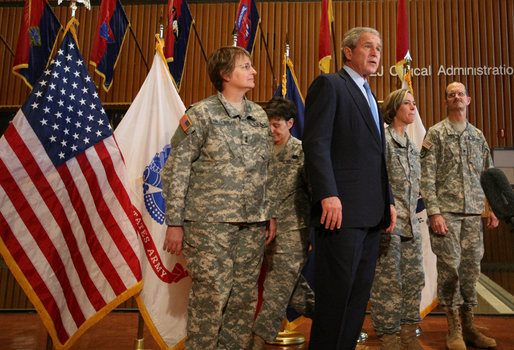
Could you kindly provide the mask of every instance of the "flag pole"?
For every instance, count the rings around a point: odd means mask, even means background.
[[[15,57],[15,53],[14,52],[7,42],[4,37],[0,34],[0,40],[4,43],[8,50],[11,54],[14,58]]]
[[[207,62],[207,56],[204,49],[203,45],[198,33],[195,22],[194,20],[192,23],[194,31],[200,46],[205,62]]]
[[[138,315],[138,330],[137,337],[134,342],[134,345],[133,350],[144,350],[144,321],[140,312],[139,310]]]
[[[159,24],[160,22],[159,29],[159,37],[162,41],[164,37],[164,32],[163,15],[163,11],[161,8],[161,15],[159,19]]]
[[[46,350],[52,350],[54,349],[53,344],[53,342],[51,337],[48,332],[47,335],[47,337]]]
[[[271,60],[271,59],[268,48],[267,42],[264,36],[262,28],[260,21],[259,22],[259,26],[261,34],[261,40],[263,41],[267,55],[268,63],[269,63],[272,74],[273,81],[274,85],[274,89],[276,89],[278,86],[277,81],[273,67]]]
[[[233,45],[234,47],[237,46],[237,37],[238,35],[236,27],[236,23],[234,21],[234,27],[232,33],[233,41]]]
[[[136,43],[137,48],[140,53],[144,63],[147,69],[147,72],[149,72],[149,67],[145,57],[143,53],[140,45],[134,33],[131,25],[129,25],[129,28],[130,32]]]
[[[289,61],[290,53],[290,46],[289,41],[288,34],[286,31],[286,37],[285,48],[286,52],[285,50],[286,56],[286,62]]]
[[[338,71],[339,71],[338,67],[337,50],[335,40],[335,34],[334,25],[334,21],[332,21],[331,24],[331,29],[332,33],[331,38],[332,36],[332,41],[334,56],[334,63],[336,73]]]

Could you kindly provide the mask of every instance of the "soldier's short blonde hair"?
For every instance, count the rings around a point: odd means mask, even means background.
[[[221,92],[223,89],[223,84],[224,80],[222,75],[230,75],[233,71],[235,67],[235,62],[237,57],[244,56],[250,57],[249,52],[245,49],[241,47],[233,46],[225,46],[227,47],[222,47],[212,52],[208,59],[207,66],[210,79],[216,89]]]
[[[394,91],[389,94],[385,99],[381,107],[383,115],[384,120],[388,125],[392,123],[395,117],[397,112],[401,105],[407,93],[413,94],[409,89],[402,88]]]

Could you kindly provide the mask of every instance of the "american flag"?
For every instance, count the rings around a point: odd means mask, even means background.
[[[132,214],[132,205],[126,187],[126,169],[108,120],[76,42],[73,24],[69,28],[55,57],[36,83],[30,95],[0,140],[0,250],[4,259],[40,315],[57,348],[68,348],[76,338],[108,312],[141,290],[141,271],[139,257],[139,247]]]

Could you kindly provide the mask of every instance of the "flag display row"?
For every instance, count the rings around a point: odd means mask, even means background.
[[[112,130],[77,42],[77,21],[72,19],[64,30],[46,0],[26,0],[13,69],[33,90],[0,140],[0,252],[15,277],[37,310],[57,349],[68,349],[77,338],[119,304],[134,295],[147,327],[162,349],[181,348],[186,338],[187,300],[191,282],[183,257],[164,253],[162,248],[165,235],[164,206],[160,176],[171,149],[170,140],[186,108],[179,95],[190,35],[195,22],[185,0],[168,0],[168,24],[164,41],[156,35],[156,50],[150,72],[116,131]],[[114,70],[131,25],[119,0],[102,0],[89,62],[103,79],[102,88],[107,92],[112,85]],[[255,0],[240,0],[235,21],[236,43],[252,53],[260,21]],[[291,131],[294,136],[301,138],[304,119],[304,101],[289,55],[284,54],[283,76],[275,95],[293,100],[299,114]],[[319,43],[319,66],[324,73],[330,70],[333,13],[331,0],[322,0]],[[432,289],[424,294],[424,311],[434,304]],[[408,35],[398,35],[399,47],[408,53]],[[398,21],[406,20],[406,14],[399,15]]]
[[[47,66],[58,39],[58,34],[63,29],[47,0],[26,0],[12,71],[22,78],[27,85],[31,88]],[[130,23],[120,0],[102,0],[90,56],[90,64],[95,67],[95,72],[101,76],[103,89],[108,92],[112,85],[114,70],[116,66],[124,43],[131,28]],[[168,0],[168,20],[164,45],[164,55],[176,89],[180,90],[191,30],[194,21],[186,0]],[[255,0],[241,0],[236,14],[237,40],[237,45],[245,48],[251,53],[253,49],[256,35],[260,20]]]

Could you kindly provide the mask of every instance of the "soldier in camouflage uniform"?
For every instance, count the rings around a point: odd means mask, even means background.
[[[255,70],[247,51],[238,47],[223,47],[212,53],[208,61],[209,76],[219,93],[191,106],[183,117],[171,141],[171,152],[163,171],[163,192],[166,204],[166,222],[168,227],[163,248],[169,252],[179,254],[183,248],[192,283],[189,299],[186,348],[191,350],[222,349],[246,349],[249,345],[257,298],[257,283],[267,236],[270,241],[275,237],[276,222],[270,219],[272,212],[268,190],[272,177],[273,146],[270,127],[265,113],[261,107],[245,98],[245,93],[254,87]]]
[[[489,148],[482,132],[467,121],[467,108],[472,100],[463,84],[455,82],[448,85],[446,89],[446,101],[448,117],[430,128],[426,134],[421,152],[421,163],[422,171],[421,189],[430,223],[431,248],[437,257],[438,285],[438,303],[445,308],[448,322],[447,347],[451,349],[466,349],[465,342],[483,348],[496,346],[495,340],[480,333],[473,325],[473,307],[477,305],[476,285],[480,272],[480,263],[484,252],[481,216],[485,209],[485,197],[479,181],[482,171],[493,166]],[[492,211],[488,212],[488,227],[492,228],[498,226],[498,220]],[[459,310],[462,321],[462,328],[458,318]]]
[[[424,276],[422,263],[421,232],[416,213],[419,191],[420,167],[419,160],[419,153],[415,145],[406,133],[407,126],[413,123],[416,116],[416,106],[412,93],[407,89],[398,89],[387,96],[382,107],[384,121],[391,126],[385,129],[386,147],[386,165],[397,212],[396,226],[390,235],[383,235],[381,247],[387,246],[386,253],[378,259],[371,294],[371,312],[372,324],[381,341],[381,349],[422,349],[416,338],[416,330],[420,317],[421,292],[424,285]],[[400,331],[401,347],[399,347],[396,333]]]
[[[310,199],[304,164],[304,156],[301,141],[291,135],[290,131],[295,120],[296,108],[292,101],[280,97],[276,97],[269,101],[266,110],[271,126],[277,163],[277,175],[278,179],[277,196],[278,203],[277,230],[276,238],[266,247],[265,258],[267,265],[267,271],[264,284],[263,303],[254,325],[254,349],[261,349],[265,341],[273,341],[276,337],[286,313],[286,309],[290,299],[302,301],[301,310],[313,313],[314,305],[314,294],[304,279],[299,277],[306,260],[309,244]],[[297,298],[292,298],[293,289],[297,295],[299,291],[307,291],[305,296]]]

